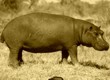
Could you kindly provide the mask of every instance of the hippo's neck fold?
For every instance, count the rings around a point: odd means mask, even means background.
[[[76,22],[74,25],[73,23],[73,33],[75,41],[75,44],[80,45],[82,42],[82,40],[83,28],[82,26],[77,24]]]

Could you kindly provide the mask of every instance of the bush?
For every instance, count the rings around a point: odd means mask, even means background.
[[[4,7],[8,9],[6,10],[11,10],[15,11],[18,10],[18,0],[2,0],[2,2],[1,2]]]

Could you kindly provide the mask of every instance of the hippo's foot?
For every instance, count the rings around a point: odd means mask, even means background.
[[[19,64],[8,63],[10,64],[7,65],[13,68],[18,68],[19,66]]]
[[[23,60],[22,60],[19,61],[19,66],[25,63],[24,62]]]
[[[20,66],[21,62],[17,61],[12,61],[8,63],[8,67],[9,66],[16,69],[17,68]]]
[[[61,64],[68,64],[68,61],[66,59],[64,59],[58,62]]]
[[[70,62],[68,63],[76,67],[80,66],[81,64],[77,62],[75,63]]]

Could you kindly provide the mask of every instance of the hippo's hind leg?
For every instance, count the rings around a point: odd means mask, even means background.
[[[22,61],[22,57],[21,59],[22,55],[23,54],[18,54],[22,52],[22,50],[21,52],[19,48],[10,48],[9,61],[9,66],[11,66],[15,68],[16,68],[21,65],[20,64]]]
[[[68,63],[67,59],[68,59],[69,54],[67,50],[62,50],[62,58],[60,62],[58,63],[65,63],[63,64],[67,63],[66,64]]]

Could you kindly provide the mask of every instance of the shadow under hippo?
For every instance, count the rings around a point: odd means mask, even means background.
[[[92,47],[97,50],[101,51],[108,50],[109,48],[109,44],[104,40],[103,35],[104,33],[100,28],[93,24],[89,22],[83,20],[77,19],[70,17],[62,15],[57,15],[53,14],[43,13],[37,12],[39,13],[32,13],[24,15],[17,17],[9,22],[5,27],[1,35],[1,41],[3,44],[4,40],[10,50],[9,59],[9,65],[15,67],[15,68],[19,66],[22,62],[23,63],[22,55],[22,51],[24,50],[32,52],[41,53],[47,52],[62,51],[62,60],[59,62],[63,63],[67,62],[67,59],[70,54],[70,56],[71,60],[74,65],[78,64],[77,53],[77,48],[80,44],[81,45],[89,47]]]

